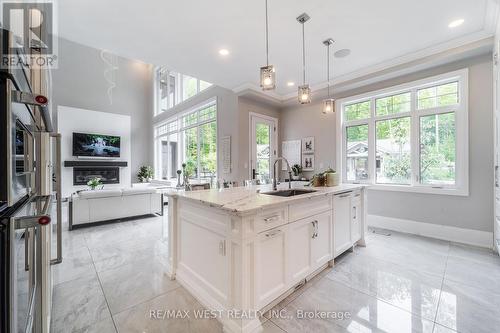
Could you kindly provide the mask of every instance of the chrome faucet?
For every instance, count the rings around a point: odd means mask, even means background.
[[[273,170],[273,180],[272,184],[273,186],[273,190],[277,190],[276,168],[276,164],[279,160],[283,160],[287,164],[287,168],[289,176],[289,189],[291,189],[291,181],[292,175],[291,177],[292,172],[289,163],[286,158],[282,157],[277,157],[274,163]]]

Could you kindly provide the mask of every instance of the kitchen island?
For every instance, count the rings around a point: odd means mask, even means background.
[[[218,314],[226,332],[257,332],[262,327],[258,315],[269,309],[328,266],[333,266],[335,257],[357,245],[365,246],[366,195],[363,185],[341,185],[334,187],[306,188],[299,189],[304,193],[271,191],[271,186],[254,186],[228,189],[169,193],[169,235],[170,245],[169,258],[171,275],[206,307]]]

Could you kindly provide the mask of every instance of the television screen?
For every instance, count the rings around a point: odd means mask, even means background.
[[[105,157],[120,157],[120,137],[118,136],[103,135],[97,134],[77,133],[73,133],[73,156]]]

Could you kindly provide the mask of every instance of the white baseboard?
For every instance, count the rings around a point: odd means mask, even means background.
[[[488,232],[441,225],[396,218],[373,215],[367,215],[368,226],[376,227],[412,234],[433,238],[466,244],[493,249],[493,232]]]

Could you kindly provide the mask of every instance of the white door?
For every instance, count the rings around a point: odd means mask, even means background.
[[[339,255],[352,246],[351,237],[351,192],[347,193],[341,194],[334,196],[334,208],[333,212],[334,218],[334,257]]]
[[[332,253],[333,247],[332,243],[333,233],[332,227],[333,223],[331,210],[326,212],[318,215],[314,217],[315,224],[314,233],[311,244],[311,261],[314,269],[318,268],[329,261],[334,257]]]
[[[277,137],[278,121],[274,118],[254,113],[250,113],[250,145],[249,149],[250,153],[250,179],[255,179],[267,181],[271,179],[272,175],[272,168],[277,152]]]

